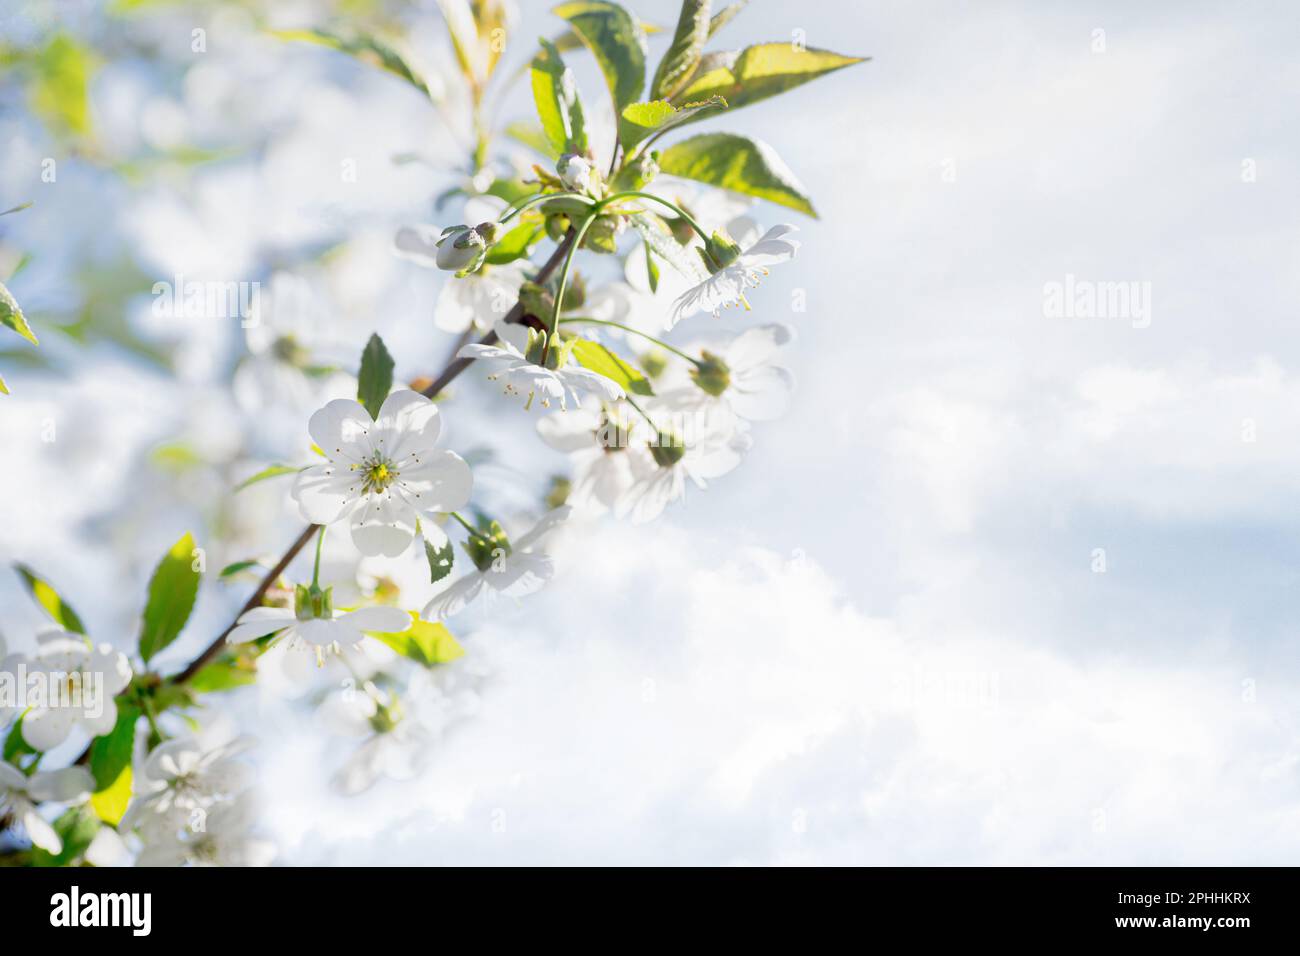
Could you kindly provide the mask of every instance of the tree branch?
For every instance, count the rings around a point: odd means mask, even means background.
[[[243,614],[260,605],[267,592],[293,559],[312,538],[319,526],[309,524],[284,554],[262,579],[253,593],[228,627],[209,644],[206,649],[183,670],[169,680],[176,685],[187,683],[220,652],[227,637]],[[474,359],[453,357],[439,375],[421,394],[434,398],[472,363]],[[540,283],[545,282],[563,260],[574,240],[574,232],[570,230],[540,270],[535,280]],[[517,303],[507,315],[505,321],[518,322],[523,316],[523,307]],[[479,343],[489,345],[496,341],[495,332],[489,332]]]

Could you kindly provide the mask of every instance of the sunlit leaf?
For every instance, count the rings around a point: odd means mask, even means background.
[[[715,34],[745,8],[750,0],[736,0],[713,15],[710,21],[706,37],[710,38]]]
[[[18,304],[8,289],[0,282],[0,323],[22,336],[34,345],[39,344],[38,340],[28,324]]]
[[[273,478],[285,475],[295,474],[302,470],[302,466],[295,466],[279,464],[273,464],[261,470],[238,484],[234,490],[238,492],[257,483]]]
[[[132,791],[132,763],[136,724],[141,712],[132,706],[120,706],[116,724],[110,734],[95,739],[90,750],[90,770],[95,782],[95,790],[90,799],[91,806],[100,819],[109,824],[116,825],[125,813]]]
[[[715,95],[723,95],[733,110],[784,92],[828,74],[863,61],[867,58],[845,56],[813,48],[798,48],[787,41],[751,46],[739,52],[712,54],[703,57],[695,74],[674,99],[685,102],[699,101]]]
[[[638,21],[621,5],[605,0],[577,0],[556,6],[552,12],[570,22],[573,29],[594,55],[604,75],[614,101],[616,114],[621,113],[623,107],[640,99],[645,83],[646,36]]]
[[[601,343],[588,339],[580,339],[575,343],[573,355],[580,365],[617,383],[628,393],[649,396],[655,394],[646,376],[640,371]]]
[[[716,96],[702,102],[685,104],[679,108],[663,100],[632,104],[624,109],[619,122],[620,140],[627,150],[648,137],[669,131],[701,113],[726,109],[728,105],[724,98]]]
[[[555,154],[567,152],[585,153],[588,143],[582,103],[572,71],[565,66],[558,51],[553,45],[543,39],[541,52],[534,58],[531,70],[531,83],[538,115],[544,132]]]
[[[83,623],[71,606],[66,603],[50,584],[25,565],[17,564],[15,568],[33,597],[49,616],[65,630],[84,635],[86,631]]]
[[[91,123],[88,88],[95,66],[90,50],[68,34],[56,33],[36,55],[32,64],[34,73],[29,92],[32,108],[57,134],[84,136],[91,132]]]
[[[148,595],[139,642],[140,655],[146,662],[176,640],[190,616],[197,596],[200,574],[193,567],[195,546],[192,534],[186,533],[169,550],[156,567],[148,587]]]
[[[710,133],[696,136],[673,145],[658,156],[662,172],[768,200],[815,217],[816,213],[802,186],[771,147],[760,141],[729,133]]]
[[[390,633],[367,632],[370,636],[379,640],[401,655],[426,667],[431,667],[454,660],[464,655],[464,650],[444,624],[422,621],[415,612],[411,612],[412,626],[407,631]]]
[[[675,32],[669,47],[657,68],[650,86],[649,95],[652,99],[669,99],[686,84],[699,61],[710,27],[710,0],[684,0]]]
[[[284,40],[308,42],[348,54],[362,62],[384,70],[404,80],[432,100],[437,101],[442,97],[411,64],[406,55],[389,42],[367,34],[344,35],[326,30],[273,30],[270,34]]]

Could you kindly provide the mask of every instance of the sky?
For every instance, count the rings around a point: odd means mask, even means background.
[[[564,534],[555,585],[522,603],[485,607],[463,625],[467,672],[442,691],[457,711],[417,777],[343,799],[324,785],[343,752],[312,713],[283,706],[273,690],[248,695],[236,718],[263,726],[257,757],[266,829],[290,864],[1288,864],[1300,849],[1300,685],[1295,648],[1300,383],[1294,365],[1300,175],[1293,107],[1300,88],[1296,18],[1287,4],[780,3],[756,0],[725,34],[729,46],[790,37],[872,60],[726,119],[725,126],[769,141],[809,188],[820,218],[797,217],[801,252],[753,293],[754,321],[784,321],[797,331],[788,362],[801,384],[784,418],[758,427],[747,462],[645,529],[605,519]],[[384,78],[274,44],[222,51],[247,69],[241,80],[195,69],[178,108],[200,137],[228,128],[231,111],[279,133],[250,163],[218,164],[183,191],[159,181],[124,200],[107,245],[125,244],[160,278],[184,271],[242,275],[270,251],[328,236],[341,224],[364,241],[322,281],[346,302],[333,327],[351,355],[376,323],[399,356],[399,375],[427,372],[447,347],[427,338],[430,302],[442,280],[386,256],[393,226],[425,215],[436,180],[414,164],[393,168],[392,154],[443,149],[414,96]],[[132,607],[156,554],[228,487],[228,475],[186,485],[140,468],[140,455],[182,433],[215,461],[237,440],[211,383],[237,329],[169,329],[184,360],[174,381],[98,346],[73,374],[51,379],[14,370],[0,423],[19,468],[0,469],[7,516],[0,557],[48,567],[77,586],[86,618],[129,645]],[[472,448],[487,429],[521,438],[499,470],[499,501],[559,466],[479,383],[468,382],[448,409],[450,441]],[[95,177],[74,172],[32,223],[43,249],[29,292],[57,302],[61,247],[96,248]],[[276,488],[251,490],[227,518],[268,551],[293,535],[294,516]],[[96,94],[103,114],[170,116],[127,64]],[[1063,314],[1049,303],[1052,288],[1092,289],[1118,282],[1135,297],[1116,314]],[[224,621],[239,595],[205,591],[177,664]],[[21,644],[37,625],[11,582],[0,593],[9,643]],[[352,194],[321,168],[336,155],[358,155],[364,174]],[[5,164],[21,176],[42,155],[40,140],[22,133]],[[527,4],[520,35],[554,32],[543,4]],[[671,25],[673,3],[632,4],[645,19]],[[41,443],[39,425],[52,419],[70,439]],[[598,90],[594,68],[576,62],[580,85]],[[148,123],[123,121],[122,138],[148,135]],[[270,422],[253,439],[284,447]],[[792,214],[759,204],[764,225]]]

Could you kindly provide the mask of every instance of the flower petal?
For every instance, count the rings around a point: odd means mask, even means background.
[[[394,391],[385,399],[370,435],[372,446],[377,453],[384,453],[390,460],[398,461],[412,452],[430,449],[436,444],[440,429],[439,409],[434,402],[420,393],[409,389]]]
[[[258,607],[251,610],[241,616],[227,638],[228,643],[234,644],[247,642],[290,626],[296,619],[293,610],[285,608]]]
[[[329,402],[310,417],[308,431],[315,442],[332,460],[341,461],[351,464],[360,462],[371,454],[371,445],[368,434],[374,423],[367,410],[356,401],[345,399],[336,399]]]
[[[408,549],[415,535],[416,513],[404,499],[392,494],[369,494],[352,513],[351,526],[353,542],[363,555],[397,557]]]
[[[78,802],[87,798],[94,789],[94,781],[89,771],[79,765],[51,771],[41,771],[34,774],[28,782],[27,791],[35,801]]]
[[[24,718],[21,727],[22,737],[28,745],[39,751],[48,751],[65,742],[76,722],[76,715],[72,708],[49,708],[29,711]]]
[[[485,586],[483,573],[475,571],[463,576],[433,598],[422,611],[422,617],[427,620],[447,618],[460,612],[480,594]]]
[[[396,485],[409,504],[416,510],[424,513],[453,511],[462,508],[469,502],[472,491],[473,477],[469,466],[461,457],[450,451],[434,451],[413,467],[403,467],[399,474]]]
[[[356,475],[345,465],[332,463],[311,466],[297,473],[291,491],[291,497],[297,502],[302,518],[314,524],[328,525],[342,518],[350,506],[355,504],[358,496],[352,491],[356,482]]]
[[[436,268],[437,244],[442,231],[434,226],[423,224],[401,227],[394,238],[394,249],[398,255],[426,267]]]
[[[371,631],[383,633],[389,633],[405,631],[411,626],[411,616],[399,608],[382,606],[374,606],[362,608],[342,614],[338,619],[362,631]]]

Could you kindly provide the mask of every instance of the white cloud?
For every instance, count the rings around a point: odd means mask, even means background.
[[[1016,639],[990,640],[964,633],[914,631],[859,613],[817,565],[754,548],[730,555],[669,528],[651,538],[608,524],[569,551],[570,567],[558,588],[487,624],[468,645],[496,671],[478,717],[446,740],[423,779],[403,790],[389,784],[352,803],[320,799],[317,789],[328,766],[292,757],[304,744],[292,736],[268,742],[266,787],[278,796],[273,822],[293,862],[1011,863],[1261,862],[1294,854],[1295,779],[1282,769],[1297,759],[1297,738],[1281,703],[1297,688],[1261,681],[1256,702],[1243,702],[1243,671],[1230,662],[1192,657],[1152,669],[1118,658],[1087,662]],[[573,564],[574,552],[594,547],[600,559]]]

